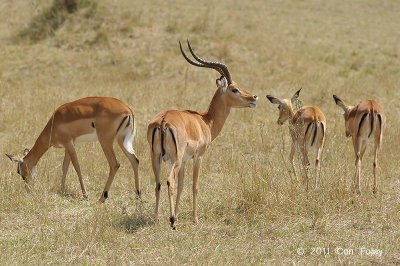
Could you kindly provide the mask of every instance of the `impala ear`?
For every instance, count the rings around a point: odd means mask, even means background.
[[[282,103],[283,102],[279,99],[270,95],[266,95],[267,98],[271,103],[281,105]]]
[[[336,104],[340,107],[346,112],[347,112],[349,108],[348,107],[338,96],[334,95],[333,96],[333,97],[335,101]]]
[[[15,156],[8,154],[4,154],[13,162],[17,162],[15,163],[22,162],[22,159],[19,158]]]
[[[221,88],[223,92],[224,93],[225,93],[228,87],[228,83],[226,78],[223,76],[222,76],[218,79],[216,79],[216,82],[217,88]]]
[[[291,101],[291,103],[294,104],[298,98],[301,90],[303,88],[301,88],[292,96]]]

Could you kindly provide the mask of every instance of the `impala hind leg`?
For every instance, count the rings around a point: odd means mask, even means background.
[[[292,141],[291,149],[289,157],[289,160],[291,164],[293,173],[294,173],[296,180],[297,181],[298,181],[298,177],[296,171],[294,161],[294,156],[296,148],[296,145],[294,141]]]
[[[184,184],[185,162],[184,164],[184,161],[181,166],[180,170],[178,174],[178,178],[177,193],[175,208],[175,213],[177,219],[178,217],[179,203],[180,201],[181,195],[183,188]]]
[[[199,180],[199,175],[200,169],[202,162],[202,157],[197,157],[199,158],[195,158],[193,164],[193,188],[192,186],[193,194],[193,222],[196,223],[198,222],[197,205],[197,198],[199,186],[198,182]]]
[[[361,192],[360,186],[361,184],[361,180],[360,182],[361,176],[361,167],[362,159],[366,149],[366,141],[365,141],[360,138],[359,140],[358,138],[355,148],[356,157],[356,161],[355,163],[356,169],[353,187],[354,185],[354,191],[358,194],[362,193]]]
[[[378,163],[378,156],[381,146],[382,135],[379,129],[375,134],[375,138],[374,153],[373,172],[374,179],[373,190],[373,194],[377,195],[376,194],[378,189],[377,186],[377,181],[376,170]]]
[[[178,176],[181,168],[182,164],[181,160],[176,160],[173,164],[170,174],[167,180],[168,193],[169,197],[170,211],[170,224],[173,230],[175,228],[176,214],[173,202],[174,192],[174,185],[176,176]]]
[[[378,157],[379,149],[376,144],[375,147],[374,155],[373,170],[373,176],[374,180],[373,181],[373,194],[376,194],[377,192],[377,183],[376,170],[378,162]]]
[[[137,157],[133,148],[133,132],[129,134],[128,134],[124,137],[122,137],[118,139],[118,143],[120,147],[126,156],[129,160],[133,169],[135,178],[135,185],[137,197],[139,198],[141,197],[141,193],[140,182],[138,171],[139,161]]]
[[[66,177],[71,160],[69,155],[67,151],[67,149],[65,149],[65,153],[62,167],[62,171],[63,173],[61,183],[61,191],[64,192],[65,192],[65,185]]]
[[[302,157],[302,161],[305,172],[305,176],[304,181],[306,184],[306,191],[308,191],[309,187],[309,171],[310,165],[308,157],[308,147],[305,142],[303,146],[301,149]]]
[[[323,134],[322,139],[319,143],[318,142],[319,146],[317,150],[317,156],[315,164],[315,189],[317,189],[319,185],[319,182],[321,170],[321,160],[324,147],[325,143],[325,134],[324,136]]]
[[[154,173],[156,186],[155,187],[156,206],[155,207],[155,220],[158,221],[159,219],[159,205],[161,186],[160,178],[161,158],[161,154],[152,152],[152,168]]]
[[[99,200],[103,204],[107,198],[108,198],[111,185],[114,179],[116,173],[120,166],[120,165],[117,160],[115,154],[113,147],[113,141],[111,140],[109,141],[104,140],[100,141],[101,146],[109,164],[109,174],[105,187],[101,196]]]
[[[151,148],[150,154],[151,152],[151,156],[152,168],[155,178],[155,195],[156,199],[155,214],[155,221],[159,221],[159,211],[160,191],[161,191],[160,172],[162,159],[161,138],[161,133],[160,128],[155,128],[151,131],[152,133]]]
[[[88,197],[87,193],[83,180],[80,167],[74,145],[72,142],[70,142],[65,145],[65,148],[76,171],[78,176],[82,192],[84,198],[87,199]]]
[[[315,165],[315,172],[314,176],[315,180],[315,187],[313,188],[317,189],[319,185],[320,171],[321,166],[320,159],[321,161],[323,147],[318,147],[317,151],[317,155]]]

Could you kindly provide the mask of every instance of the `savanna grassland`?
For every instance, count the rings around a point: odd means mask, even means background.
[[[67,179],[67,192],[60,192],[61,166],[64,154],[62,149],[50,149],[38,164],[37,179],[32,193],[27,193],[14,165],[4,156],[0,163],[0,264],[113,264],[297,264],[400,264],[400,171],[399,167],[400,97],[400,3],[392,0],[323,1],[319,0],[289,1],[166,1],[118,0],[110,1],[76,0],[72,6],[63,6],[62,1],[42,0],[2,0],[0,7],[0,152],[21,155],[24,147],[31,147],[56,108],[63,103],[87,96],[113,96],[129,104],[135,111],[138,128],[134,146],[139,157],[143,196],[141,204],[135,199],[132,168],[122,152],[116,147],[117,156],[121,165],[105,205],[97,203],[108,175],[108,164],[98,142],[83,144],[76,147],[90,200],[82,200],[78,179],[71,165]],[[153,217],[155,203],[154,190],[155,184],[146,137],[147,123],[161,109],[181,109],[206,110],[215,90],[216,71],[192,67],[180,56],[178,40],[190,40],[197,53],[208,59],[223,61],[229,66],[233,79],[260,98],[256,109],[233,109],[220,135],[208,149],[201,170],[199,200],[199,224],[192,224],[191,162],[187,163],[185,184],[177,231],[172,231],[168,223],[169,211],[165,182],[170,166],[165,163],[162,170],[161,221],[156,224]],[[327,142],[323,157],[320,189],[306,193],[303,184],[295,179],[288,160],[290,145],[288,126],[277,126],[278,110],[264,96],[289,97],[301,86],[300,99],[303,105],[314,104],[320,106],[327,118]],[[336,94],[351,105],[363,99],[379,99],[386,111],[387,121],[379,163],[379,193],[375,198],[372,193],[372,145],[368,149],[363,161],[362,195],[353,195],[350,186],[354,171],[354,155],[350,139],[345,138],[342,111],[333,103],[332,94]],[[383,250],[382,256],[369,256],[358,252],[363,247]],[[325,255],[310,254],[311,248],[329,248],[330,253]],[[336,248],[355,250],[348,256],[336,254]],[[299,247],[305,249],[305,255],[297,255]],[[298,171],[300,159],[296,156]]]

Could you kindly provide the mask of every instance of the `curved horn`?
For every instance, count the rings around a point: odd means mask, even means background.
[[[207,61],[197,56],[193,50],[188,40],[187,39],[187,43],[190,51],[193,57],[199,62],[216,70],[227,79],[228,83],[229,84],[233,83],[232,82],[231,76],[229,71],[226,65],[222,63],[218,62]]]
[[[232,83],[231,77],[226,65],[223,64],[218,62],[210,62],[203,59],[197,56],[194,52],[190,45],[189,41],[187,41],[188,45],[190,51],[193,56],[198,62],[195,62],[190,59],[184,52],[180,41],[179,40],[180,50],[181,52],[186,61],[195,66],[209,68],[215,69],[217,71],[223,76],[227,79],[229,85],[230,84]]]
[[[179,42],[180,50],[183,56],[186,60],[186,61],[195,66],[202,67],[207,67],[207,66],[193,61],[187,56],[183,50],[180,40]]]

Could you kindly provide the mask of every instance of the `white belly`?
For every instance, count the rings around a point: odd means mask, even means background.
[[[97,131],[93,131],[93,133],[82,135],[78,137],[75,139],[75,143],[84,142],[88,142],[97,141],[98,139],[96,132]]]

